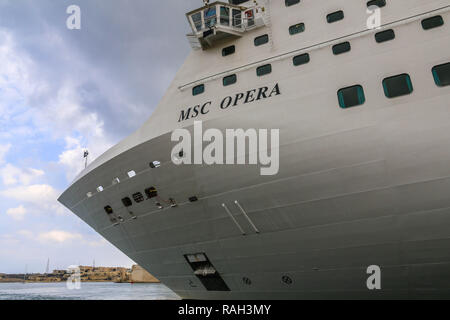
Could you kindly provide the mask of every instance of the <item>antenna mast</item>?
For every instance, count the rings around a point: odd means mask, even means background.
[[[85,168],[87,167],[89,152],[86,148],[86,150],[84,150],[85,167]]]

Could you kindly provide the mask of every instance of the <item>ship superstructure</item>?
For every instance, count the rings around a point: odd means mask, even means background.
[[[98,158],[81,173],[59,200],[109,241],[185,299],[448,298],[450,294],[450,3],[446,0],[286,0],[232,1],[208,3],[186,15],[193,32],[186,36],[193,49],[151,118],[136,132]],[[180,127],[194,132],[194,121],[201,121],[204,129],[256,128],[279,129],[280,136],[279,159],[279,174],[262,176],[259,165],[175,165],[171,133]],[[382,289],[368,287],[369,271],[375,265],[381,270]],[[187,152],[180,152],[174,156],[182,158]]]

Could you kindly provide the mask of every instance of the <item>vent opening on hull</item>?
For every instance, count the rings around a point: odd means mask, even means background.
[[[138,192],[134,194],[132,195],[134,196],[132,196],[135,202],[138,203],[143,202],[144,200],[144,195],[143,197],[142,193]]]
[[[126,197],[122,199],[122,202],[125,207],[127,207],[127,208],[132,206],[132,202],[130,198],[128,197]]]
[[[109,215],[113,214],[113,210],[111,206],[107,206],[105,207],[104,208],[105,212]]]
[[[153,168],[158,168],[162,165],[161,164],[159,161],[154,161],[149,164],[150,168],[155,169]]]
[[[150,187],[145,190],[145,194],[147,195],[148,199],[151,199],[157,197],[158,195],[157,189],[154,187]]]
[[[188,254],[184,256],[186,260],[194,271],[194,273],[204,286],[206,290],[211,291],[231,291],[219,273],[214,267],[207,257],[205,253],[198,253],[196,254]]]

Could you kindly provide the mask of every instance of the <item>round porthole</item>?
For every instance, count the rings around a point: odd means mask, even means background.
[[[289,285],[293,284],[293,280],[288,276],[283,276],[282,278],[282,282],[288,285]]]

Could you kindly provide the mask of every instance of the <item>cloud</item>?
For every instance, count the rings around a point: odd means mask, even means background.
[[[45,242],[52,242],[63,243],[74,240],[82,240],[83,238],[81,234],[68,232],[59,230],[54,230],[48,232],[40,233],[38,236],[38,240]]]
[[[11,147],[11,144],[7,144],[5,145],[0,145],[0,164],[4,163],[4,159],[6,155],[9,151]]]
[[[33,209],[33,211],[37,211],[49,213],[62,214],[66,211],[64,209],[57,201],[59,194],[59,192],[51,186],[46,184],[42,184],[40,185],[19,186],[17,187],[11,188],[0,191],[0,195],[6,198],[22,202],[23,203],[31,205]]]
[[[45,174],[44,171],[36,169],[30,168],[21,169],[11,164],[7,164],[7,165],[0,169],[0,176],[3,181],[3,184],[7,186],[15,185],[19,183],[23,185],[28,185]]]
[[[27,212],[27,210],[22,205],[16,208],[11,208],[6,211],[6,214],[10,216],[14,219],[18,221],[22,221],[23,220],[25,215]]]

